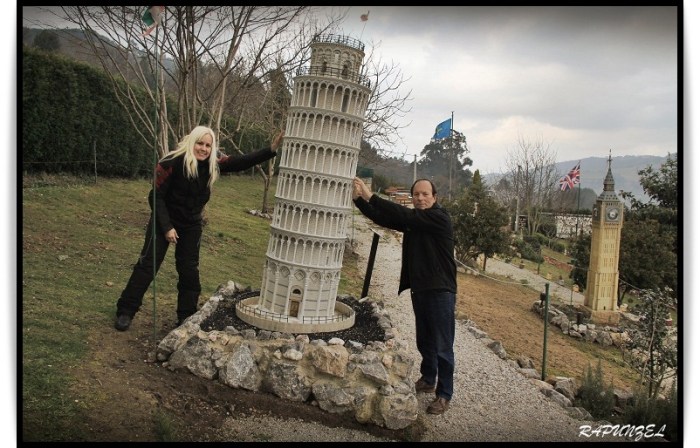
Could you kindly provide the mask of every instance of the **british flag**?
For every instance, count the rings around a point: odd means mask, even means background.
[[[561,191],[565,191],[569,189],[573,189],[575,185],[580,183],[580,160],[576,166],[569,171],[567,175],[563,176],[559,181]]]

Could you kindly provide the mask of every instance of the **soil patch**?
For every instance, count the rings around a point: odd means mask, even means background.
[[[92,351],[89,362],[75,368],[73,373],[77,379],[73,387],[74,394],[84,406],[81,428],[74,428],[84,434],[84,438],[75,441],[130,441],[141,442],[161,440],[158,432],[163,426],[171,428],[173,438],[178,441],[207,441],[214,432],[221,428],[225,418],[233,416],[273,416],[286,419],[291,418],[317,422],[326,426],[362,430],[380,437],[402,439],[418,428],[407,431],[393,431],[373,425],[362,425],[349,416],[329,413],[310,404],[283,400],[271,394],[231,388],[216,381],[204,379],[188,373],[171,371],[153,360],[156,344],[176,326],[174,319],[161,322],[156,326],[156,343],[153,338],[153,325],[151,313],[144,310],[137,315],[128,331],[118,332],[112,328],[112,322],[104,322],[105,332],[89,341]],[[24,441],[33,441],[32,434],[24,434]]]

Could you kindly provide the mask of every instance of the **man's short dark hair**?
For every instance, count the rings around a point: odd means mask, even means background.
[[[430,183],[432,190],[433,197],[437,195],[437,190],[433,182],[429,179],[425,178],[420,178],[422,179],[417,179],[412,185],[410,191],[411,195],[413,195],[413,191],[416,184],[421,181],[426,181]]]

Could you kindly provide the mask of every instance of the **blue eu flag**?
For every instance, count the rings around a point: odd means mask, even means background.
[[[442,139],[449,137],[451,132],[452,124],[452,120],[451,118],[442,122],[436,127],[435,132],[432,138],[433,140]]]

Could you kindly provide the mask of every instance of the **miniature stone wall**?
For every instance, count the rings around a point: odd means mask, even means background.
[[[187,319],[183,325],[170,332],[158,345],[156,358],[172,371],[186,371],[203,378],[219,381],[231,387],[271,393],[283,399],[316,404],[325,411],[333,413],[350,413],[359,422],[373,424],[391,429],[403,429],[417,420],[417,401],[412,377],[414,364],[404,347],[395,338],[396,332],[384,311],[376,303],[372,303],[373,312],[386,329],[384,341],[374,341],[366,344],[334,338],[310,340],[306,334],[295,335],[263,330],[244,329],[240,331],[231,326],[223,330],[203,331],[199,325],[211,315],[226,297],[242,289],[232,281],[204,304],[196,314]]]

